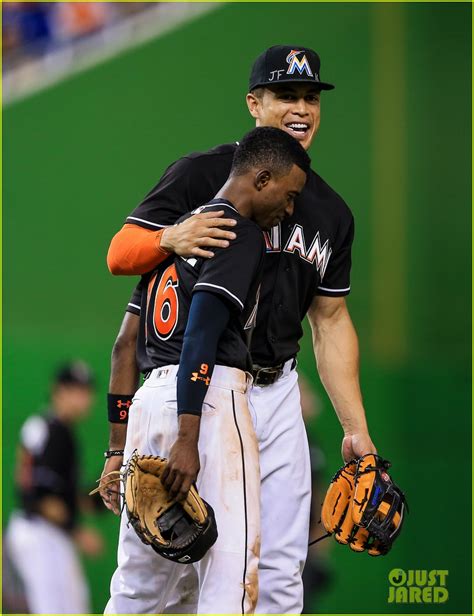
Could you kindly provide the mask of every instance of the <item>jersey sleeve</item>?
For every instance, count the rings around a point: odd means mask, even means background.
[[[141,309],[141,301],[142,293],[143,279],[141,279],[133,291],[126,308],[126,312],[129,312],[138,316],[140,315]]]
[[[350,291],[351,251],[354,235],[354,221],[352,215],[344,226],[341,235],[341,240],[334,249],[328,263],[327,268],[319,285],[316,290],[316,295],[331,296],[337,297],[348,295]]]
[[[47,423],[43,417],[39,416],[30,416],[22,426],[20,434],[20,441],[23,447],[31,454],[37,456],[42,454],[45,450],[49,440],[49,431]]]
[[[252,223],[240,223],[234,228],[237,238],[230,243],[228,248],[216,250],[213,258],[205,260],[201,268],[198,280],[195,285],[193,291],[209,291],[225,297],[239,312],[243,310],[250,287],[263,262],[264,250],[264,241],[263,234],[259,228]]]
[[[174,224],[180,217],[206,201],[209,197],[201,201],[202,184],[196,159],[184,157],[169,166],[159,181],[127,218],[126,223],[138,225],[155,231]]]

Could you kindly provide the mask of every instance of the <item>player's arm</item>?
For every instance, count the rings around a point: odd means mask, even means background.
[[[202,247],[227,247],[230,240],[235,238],[235,233],[219,227],[231,227],[235,225],[235,220],[223,218],[224,211],[197,214],[185,220],[181,223],[155,231],[132,224],[125,224],[119,232],[113,237],[108,251],[107,262],[110,272],[115,275],[140,275],[149,272],[168,257],[172,253],[187,257],[191,256],[207,258],[211,258],[214,254],[211,250],[206,250]]]
[[[109,382],[109,394],[124,398],[131,399],[139,387],[139,372],[136,360],[136,344],[140,318],[137,314],[126,312],[123,319],[118,335],[113,346],[111,357],[111,370]],[[123,449],[125,445],[127,426],[125,421],[109,422],[110,431],[109,442],[109,449]],[[126,402],[122,410],[125,411]]]
[[[200,468],[198,446],[200,423],[203,403],[210,383],[216,360],[218,342],[229,320],[231,309],[230,305],[223,297],[207,291],[197,291],[193,296],[183,343],[177,379],[178,428],[178,437],[171,448],[168,464],[163,474],[163,482],[173,496],[183,500],[196,479]]]
[[[315,296],[308,314],[312,330],[314,351],[319,375],[336,412],[344,432],[342,447],[342,454],[345,461],[370,453],[375,453],[376,449],[369,435],[359,382],[359,353],[357,336],[348,311],[344,297],[335,297]]]
[[[31,416],[22,427],[20,435],[20,443],[18,447],[15,472],[15,482],[21,493],[24,506],[30,511],[34,511],[50,522],[61,527],[68,522],[70,514],[63,498],[60,494],[63,489],[62,481],[58,477],[54,469],[60,465],[58,449],[53,440],[47,423],[42,416]],[[34,461],[35,455],[41,459],[41,467],[35,469]]]
[[[138,314],[126,312],[112,350],[108,401],[110,406],[115,408],[109,408],[109,444],[108,449],[114,451],[122,451],[125,447],[127,431],[128,411],[127,405],[131,400],[139,385],[139,372],[136,360],[136,344],[140,318]],[[120,514],[119,495],[119,482],[102,487],[99,492],[106,507],[118,515]],[[106,459],[102,474],[102,478],[109,473],[120,470],[123,463],[123,456],[117,455]],[[101,486],[107,480],[101,479]],[[120,408],[116,405],[120,402]]]

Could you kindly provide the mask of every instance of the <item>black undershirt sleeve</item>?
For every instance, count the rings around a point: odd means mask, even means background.
[[[178,415],[183,414],[201,415],[203,402],[209,386],[215,364],[218,342],[230,318],[231,308],[227,300],[221,296],[208,291],[196,291],[193,295],[183,342],[177,379],[177,401]]]

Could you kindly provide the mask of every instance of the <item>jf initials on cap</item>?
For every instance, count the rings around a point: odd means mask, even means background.
[[[249,83],[249,92],[257,87],[279,83],[303,82],[312,83],[320,90],[331,90],[336,86],[320,81],[320,59],[317,53],[313,50],[303,46],[291,46],[277,45],[269,48],[257,58],[252,68]]]

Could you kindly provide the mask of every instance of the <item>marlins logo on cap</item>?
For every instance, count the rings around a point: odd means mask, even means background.
[[[320,78],[320,58],[314,50],[304,46],[277,45],[269,48],[256,59],[252,68],[249,83],[249,90],[262,86],[296,82],[301,83],[310,83],[319,90],[330,90],[335,87],[331,84],[322,82]]]
[[[305,54],[301,59],[298,59],[298,55],[304,53],[303,51],[293,50],[287,55],[286,61],[290,64],[286,74],[294,74],[296,69],[301,76],[304,70],[311,78],[313,75],[307,58]]]

